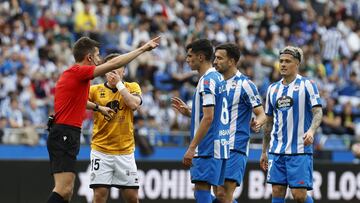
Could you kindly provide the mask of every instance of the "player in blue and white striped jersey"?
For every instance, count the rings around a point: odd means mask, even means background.
[[[228,109],[223,106],[223,100],[226,100],[225,96],[226,92],[225,82],[221,74],[216,71],[212,66],[212,62],[213,48],[209,40],[202,39],[191,42],[187,47],[187,56],[186,60],[192,70],[198,71],[200,78],[193,98],[192,111],[180,98],[172,98],[172,106],[184,115],[191,116],[191,142],[184,156],[183,161],[184,165],[190,168],[191,180],[195,185],[195,198],[198,203],[211,203],[212,199],[210,191],[212,185],[216,186],[224,184],[224,179],[225,161],[228,157],[230,153],[229,148]]]
[[[229,158],[229,143],[222,144],[221,141],[224,142],[224,141],[228,142],[229,138],[228,123],[229,118],[227,113],[224,113],[223,108],[227,111],[226,105],[224,107],[223,101],[225,97],[226,92],[225,87],[225,82],[222,75],[213,68],[209,68],[199,80],[196,90],[194,94],[192,102],[191,121],[191,130],[190,128],[191,139],[194,139],[195,136],[200,127],[201,120],[203,119],[205,112],[205,108],[209,107],[213,108],[213,119],[209,129],[207,131],[206,135],[198,145],[195,150],[194,157],[213,157],[219,159],[225,159]],[[216,124],[219,120],[218,118],[224,120],[223,124]]]
[[[241,184],[245,171],[248,153],[249,152],[250,130],[250,123],[253,130],[258,131],[265,121],[266,117],[262,106],[262,102],[256,86],[249,78],[242,74],[238,70],[236,65],[240,57],[240,52],[239,48],[236,44],[227,43],[218,45],[215,49],[215,55],[214,66],[216,67],[217,71],[221,73],[226,81],[226,86],[227,94],[224,103],[228,108],[230,120],[230,158],[226,160],[225,179],[224,186],[216,188],[216,195],[220,202],[233,202],[233,193],[237,186]],[[256,117],[252,120],[252,113],[254,113]]]
[[[301,48],[289,46],[283,49],[280,53],[280,73],[283,79],[269,86],[267,93],[265,112],[267,116],[267,120],[264,129],[263,149],[260,161],[261,168],[268,171],[267,182],[272,184],[272,203],[284,203],[287,185],[290,189],[295,200],[299,203],[313,203],[312,197],[307,196],[307,191],[312,189],[313,156],[312,158],[313,149],[312,144],[314,139],[314,135],[322,120],[322,111],[320,97],[317,86],[310,80],[298,74],[300,64],[303,58],[303,54]],[[269,153],[269,158],[266,154]]]

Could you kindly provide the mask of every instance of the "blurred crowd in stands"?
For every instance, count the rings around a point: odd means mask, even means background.
[[[337,148],[348,148],[360,134],[360,0],[181,0],[7,0],[0,0],[0,135],[4,143],[16,143],[32,145],[44,144],[47,134],[45,128],[48,116],[53,110],[54,87],[58,77],[68,66],[74,63],[71,48],[74,42],[81,36],[88,36],[100,42],[102,56],[115,52],[124,53],[132,50],[156,35],[163,35],[160,47],[153,52],[146,53],[126,66],[127,75],[126,80],[138,82],[142,89],[143,104],[135,116],[137,135],[144,136],[154,145],[181,144],[184,140],[175,138],[180,135],[188,136],[189,119],[182,116],[170,107],[170,98],[176,95],[190,102],[197,76],[185,62],[186,53],[184,48],[187,43],[198,38],[206,38],[212,40],[214,45],[226,42],[233,42],[239,45],[242,54],[238,64],[239,69],[254,81],[263,97],[269,84],[280,78],[279,71],[278,54],[280,49],[289,44],[303,48],[305,59],[301,67],[301,74],[314,80],[319,86],[324,106],[324,116],[323,123],[317,137],[316,149]],[[89,111],[83,126],[84,142],[88,142],[92,125],[92,112]],[[102,83],[105,79],[95,79],[93,83]]]

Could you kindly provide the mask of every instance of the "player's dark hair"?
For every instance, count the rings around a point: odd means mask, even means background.
[[[110,61],[112,59],[118,56],[120,56],[120,54],[116,53],[112,53],[108,55],[104,58],[104,62]]]
[[[212,59],[213,53],[213,47],[211,41],[210,41],[206,39],[199,39],[192,42],[186,46],[186,51],[189,51],[187,50],[192,49],[192,52],[198,54],[200,53],[204,55],[206,60],[209,61],[213,60]]]
[[[76,41],[73,47],[73,54],[75,61],[75,62],[79,62],[83,61],[87,54],[93,54],[95,51],[95,47],[99,48],[100,47],[100,43],[87,37],[82,37]]]
[[[236,44],[230,43],[223,43],[225,44],[221,44],[217,46],[216,45],[215,51],[220,50],[225,50],[228,57],[235,60],[236,64],[237,63],[240,57],[240,49]]]

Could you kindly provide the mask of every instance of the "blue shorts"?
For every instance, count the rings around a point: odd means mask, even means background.
[[[242,182],[246,167],[247,159],[248,159],[246,155],[245,154],[234,151],[230,151],[230,158],[226,160],[225,179],[226,180],[231,180],[236,182],[237,186],[240,186]]]
[[[313,159],[312,155],[308,154],[296,155],[283,155],[269,154],[268,165],[269,165],[267,179],[267,183],[281,185],[289,186],[289,188],[305,188],[308,190],[312,190],[313,180]]]
[[[192,183],[201,182],[206,182],[211,185],[223,185],[224,183],[225,161],[225,159],[218,159],[211,157],[195,157],[197,158],[193,158],[192,163],[193,164],[191,168],[190,167],[191,181]]]

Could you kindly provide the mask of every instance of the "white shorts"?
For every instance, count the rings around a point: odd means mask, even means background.
[[[113,187],[127,189],[127,188],[134,189],[139,189],[139,180],[137,172],[137,167],[135,162],[134,153],[126,155],[113,155],[105,154],[95,150],[91,150],[91,163],[90,184],[90,188],[103,187]]]

